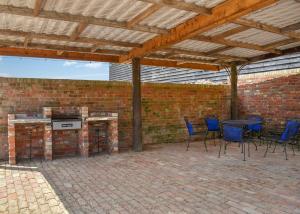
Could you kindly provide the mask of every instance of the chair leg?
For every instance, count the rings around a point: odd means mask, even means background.
[[[276,147],[278,143],[279,142],[274,142],[275,145],[274,146],[273,153],[275,153]]]
[[[294,146],[292,142],[292,147],[293,155],[295,156]]]
[[[224,154],[226,154],[227,146],[230,142],[226,143],[225,141],[224,150]]]
[[[248,157],[250,157],[250,142],[248,142]]]
[[[244,149],[243,144],[242,142],[242,148],[241,153],[244,153]],[[239,142],[239,144],[240,144],[240,143]]]
[[[246,154],[245,147],[245,143],[243,141],[242,146],[244,149],[243,148],[244,153],[244,157],[243,161],[245,161],[246,160],[245,155]]]
[[[217,133],[213,132],[214,145],[215,147],[216,145],[216,134]]]
[[[222,142],[221,140],[220,145],[219,151],[218,158],[220,158],[221,149],[222,147],[223,141]]]
[[[253,141],[254,146],[255,144],[256,152],[258,149],[257,144]]]
[[[284,149],[286,160],[288,160],[287,152],[286,145],[287,147],[287,142],[285,142],[284,145]]]
[[[206,141],[204,141],[205,149],[207,153],[208,151]]]
[[[189,135],[187,142],[186,152],[187,151],[188,151],[190,143],[191,137]]]
[[[270,142],[267,142],[267,147],[265,153],[264,152],[264,157],[266,157],[269,147]]]
[[[207,134],[208,136],[208,130],[206,130],[204,138],[204,142],[206,145]]]

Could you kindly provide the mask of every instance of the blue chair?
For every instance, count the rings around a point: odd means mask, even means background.
[[[184,119],[188,133],[187,146],[186,151],[188,151],[190,144],[191,141],[194,136],[199,136],[203,133],[194,131],[193,124],[189,121],[187,117],[184,117]],[[205,148],[206,152],[208,151],[207,148],[206,142],[204,141]]]
[[[262,142],[261,136],[262,138],[263,125],[261,124],[256,124],[252,125],[248,125],[246,129],[250,131],[250,135],[252,139],[253,140],[254,140],[254,139],[255,134],[260,141],[260,146]],[[249,120],[253,120],[262,122],[264,121],[263,117],[262,117],[258,115],[250,115],[246,118]],[[255,142],[253,141],[253,142],[255,145],[256,146]]]
[[[265,152],[264,157],[266,157],[268,150],[274,142],[274,144],[275,144],[273,152],[274,153],[276,149],[277,144],[283,145],[286,159],[288,161],[287,150],[286,148],[288,143],[291,143],[293,152],[293,155],[295,155],[294,146],[295,142],[297,141],[296,138],[299,132],[300,127],[300,123],[298,120],[294,119],[291,120],[288,120],[285,126],[285,128],[283,132],[279,136],[274,133],[270,133],[267,137],[263,138],[268,141],[267,148]]]
[[[224,125],[223,128],[223,138],[225,142],[224,149],[224,154],[226,154],[227,144],[233,142],[238,142],[240,146],[241,143],[242,145],[242,153],[244,153],[244,161],[246,160],[245,157],[245,143],[243,138],[244,130],[242,127],[237,127],[228,125]],[[220,145],[219,154],[219,158],[221,152],[223,141]],[[250,158],[250,151],[249,142],[248,145],[248,155]],[[226,143],[227,141],[228,143]]]
[[[209,116],[211,117],[207,117],[203,120],[205,120],[205,122],[207,129],[205,135],[204,141],[206,144],[206,140],[209,133],[212,133],[213,134],[214,144],[216,147],[215,138],[216,140],[216,135],[217,133],[220,137],[221,133],[220,124],[218,118],[213,116]]]

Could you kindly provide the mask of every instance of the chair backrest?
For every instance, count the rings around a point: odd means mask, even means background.
[[[219,126],[219,122],[218,118],[214,117],[206,117],[205,119],[205,123],[207,127],[208,131],[217,131],[221,128]]]
[[[287,141],[294,137],[298,134],[300,127],[300,122],[296,120],[288,120],[286,124],[285,129],[281,136],[280,140],[285,141]]]
[[[261,132],[263,127],[262,124],[254,124],[252,125],[248,125],[248,129],[254,132]],[[263,117],[262,117],[258,115],[250,115],[246,118],[249,120],[262,121],[263,121]]]
[[[243,140],[243,128],[239,127],[230,126],[228,125],[224,125],[223,128],[223,132],[224,140],[227,141],[238,142],[242,142]]]
[[[194,133],[192,123],[190,123],[187,117],[184,117],[185,122],[187,130],[188,130],[189,135],[192,135]]]

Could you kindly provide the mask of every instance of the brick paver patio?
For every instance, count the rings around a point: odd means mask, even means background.
[[[192,143],[190,151],[186,152],[184,144],[171,144],[152,146],[142,153],[127,152],[110,156],[104,155],[83,159],[79,157],[59,159],[49,162],[34,161],[30,162],[21,162],[14,168],[2,162],[0,170],[0,213],[123,213],[277,213],[300,213],[300,152],[285,161],[281,148],[274,154],[269,154],[267,158],[262,158],[266,146],[260,146],[258,152],[252,151],[251,158],[244,163],[239,149],[235,143],[229,146],[227,155],[217,158],[218,147],[209,144],[209,152],[205,154],[203,146],[198,143]]]

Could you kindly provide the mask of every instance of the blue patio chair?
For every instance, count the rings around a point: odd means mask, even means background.
[[[261,124],[252,124],[254,125],[249,125],[247,126],[247,130],[251,131],[250,132],[251,139],[255,145],[256,147],[255,141],[254,143],[255,137],[256,135],[260,142],[260,146],[262,142],[261,136],[262,138],[263,125]],[[263,122],[263,117],[262,117],[258,115],[250,115],[246,118],[249,120],[253,120]]]
[[[224,125],[223,128],[223,138],[225,142],[224,149],[224,154],[226,154],[226,151],[228,143],[234,142],[238,142],[240,146],[241,143],[242,145],[242,153],[244,153],[244,161],[246,160],[245,157],[245,143],[243,138],[244,130],[242,127],[236,127],[228,125]],[[221,152],[223,141],[220,145],[219,154],[219,158]],[[250,158],[250,153],[249,142],[248,145],[248,155]]]
[[[287,150],[286,148],[288,143],[291,143],[292,148],[293,152],[293,156],[294,154],[295,156],[294,145],[297,141],[297,139],[296,139],[299,132],[300,127],[300,123],[298,120],[294,119],[291,120],[288,120],[285,126],[285,128],[283,132],[279,136],[275,133],[273,132],[269,133],[269,135],[264,138],[267,142],[268,141],[267,147],[265,152],[264,157],[266,157],[268,150],[271,146],[272,144],[276,144],[274,146],[273,154],[275,152],[277,144],[283,145],[286,159],[288,161]]]
[[[209,116],[211,117],[207,117],[203,120],[205,120],[205,122],[207,129],[205,135],[204,141],[206,144],[206,140],[209,133],[212,133],[213,134],[214,144],[216,146],[215,140],[216,138],[216,134],[218,134],[220,138],[221,133],[220,124],[218,118],[213,116]]]
[[[187,117],[184,117],[184,119],[188,133],[187,145],[186,150],[187,151],[188,151],[190,144],[191,141],[193,137],[202,135],[202,133],[200,132],[194,131],[193,124],[189,121]],[[208,151],[207,148],[206,142],[204,141],[205,148],[206,152]]]

